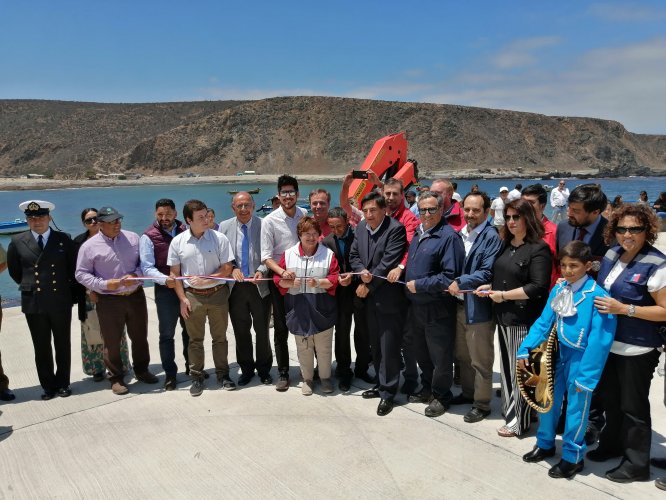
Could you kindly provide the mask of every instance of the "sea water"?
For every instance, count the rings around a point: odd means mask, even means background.
[[[244,184],[240,183],[212,184],[191,184],[188,179],[183,179],[183,183],[178,185],[140,186],[118,186],[103,188],[82,188],[0,192],[0,221],[8,221],[23,216],[17,207],[20,202],[33,199],[46,200],[55,204],[56,208],[52,213],[55,226],[73,237],[84,231],[80,216],[81,211],[88,207],[112,206],[124,215],[123,229],[141,233],[152,223],[155,203],[159,198],[172,198],[177,206],[178,216],[182,221],[182,206],[189,199],[200,199],[216,212],[216,220],[221,221],[234,215],[230,205],[232,196],[228,191],[237,191],[261,188],[261,192],[253,196],[258,208],[276,193],[276,186],[272,184]],[[567,187],[571,190],[577,185],[591,182],[600,183],[610,201],[620,193],[626,201],[636,201],[641,190],[647,191],[649,201],[653,202],[661,191],[666,191],[666,178],[654,177],[632,177],[620,179],[567,180]],[[463,197],[475,183],[492,198],[497,196],[500,187],[505,186],[511,190],[518,182],[525,186],[537,182],[557,186],[557,180],[541,181],[526,179],[486,180],[468,180],[458,181],[458,191]],[[16,285],[9,276],[7,271],[0,275],[0,293],[4,307],[17,305],[20,294]],[[339,182],[301,183],[300,187],[300,198],[306,198],[312,189],[323,188],[331,192],[331,206],[337,206],[341,186]],[[7,249],[11,236],[0,236],[0,243]],[[550,215],[551,210],[549,205],[545,214]],[[429,181],[423,179],[422,184],[428,185]]]

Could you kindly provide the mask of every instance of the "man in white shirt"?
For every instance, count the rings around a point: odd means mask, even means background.
[[[285,279],[296,279],[295,274],[280,267],[279,262],[286,249],[298,243],[297,225],[301,218],[307,214],[306,210],[296,205],[299,193],[298,188],[298,182],[293,176],[283,175],[278,178],[277,187],[281,206],[266,216],[263,220],[261,230],[261,256],[262,262],[273,274],[277,274]],[[282,392],[289,390],[289,360],[288,341],[289,333],[286,323],[284,297],[271,280],[269,284],[273,309],[274,345],[279,377],[275,389]]]
[[[189,393],[193,396],[199,396],[203,393],[204,341],[206,320],[208,320],[212,341],[212,349],[218,384],[225,390],[234,390],[236,386],[229,376],[227,331],[229,287],[225,281],[214,278],[229,278],[233,269],[233,255],[227,236],[209,228],[208,210],[205,204],[198,200],[190,200],[184,204],[183,215],[190,228],[179,234],[171,241],[167,262],[174,277],[189,276],[184,280],[176,280],[175,290],[180,300],[180,312],[184,319],[190,339],[188,349],[191,376],[193,380]]]
[[[504,212],[504,207],[506,203],[508,203],[507,199],[509,192],[508,187],[502,186],[499,191],[500,196],[494,199],[491,204],[490,209],[490,215],[492,218],[492,225],[498,229],[505,225]]]
[[[570,193],[563,179],[559,181],[558,187],[552,189],[550,197],[550,203],[553,210],[551,219],[553,223],[556,223],[567,218],[567,206]]]

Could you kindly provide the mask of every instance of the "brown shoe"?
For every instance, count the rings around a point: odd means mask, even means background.
[[[112,392],[116,395],[123,395],[129,392],[129,388],[125,385],[124,381],[118,381],[120,382],[115,382],[113,383],[111,388]]]

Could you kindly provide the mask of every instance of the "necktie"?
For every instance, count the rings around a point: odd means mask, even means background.
[[[43,237],[40,233],[40,235],[38,235],[38,238],[37,242],[41,252],[42,250],[43,252],[44,246]]]
[[[243,235],[243,238],[241,250],[241,271],[245,277],[250,277],[249,262],[249,240],[248,236],[247,225],[243,224],[241,227]]]
[[[577,238],[576,239],[580,241],[584,241],[584,239],[588,232],[587,231],[584,227],[579,227],[578,230]]]

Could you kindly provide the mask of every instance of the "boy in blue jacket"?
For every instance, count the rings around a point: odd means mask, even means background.
[[[549,476],[555,478],[570,478],[583,469],[586,445],[584,440],[592,394],[599,381],[613,341],[616,325],[616,316],[600,314],[594,306],[594,297],[607,297],[608,293],[587,274],[592,269],[592,255],[590,247],[581,241],[568,242],[559,255],[563,281],[554,287],[549,296],[547,305],[539,318],[532,326],[517,352],[519,369],[527,366],[529,353],[547,339],[552,327],[556,323],[559,346],[555,361],[554,400],[550,411],[541,415],[536,444],[533,450],[522,457],[525,462],[537,462],[554,455],[556,430],[562,407],[563,396],[566,390],[568,401],[562,450],[562,460],[548,471]]]

